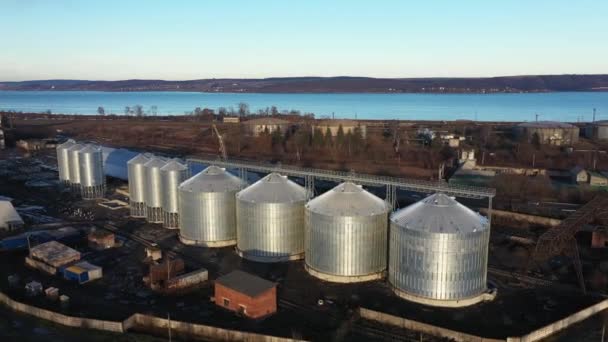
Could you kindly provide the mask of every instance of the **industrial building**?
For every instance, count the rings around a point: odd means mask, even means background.
[[[315,123],[312,128],[312,132],[313,136],[316,130],[320,130],[324,135],[329,129],[329,131],[333,137],[337,136],[341,126],[344,135],[348,134],[348,133],[352,134],[356,133],[356,130],[359,130],[363,138],[366,138],[367,134],[367,126],[356,120],[337,119],[335,120],[320,120]]]
[[[98,146],[88,145],[78,151],[79,172],[80,182],[80,192],[83,199],[91,199],[104,198],[106,187],[105,173],[104,172],[102,151]]]
[[[73,192],[80,194],[80,169],[79,154],[79,150],[85,146],[75,143],[73,145],[67,148],[69,169],[69,179],[71,188]]]
[[[70,171],[69,154],[68,149],[74,145],[75,145],[75,141],[71,139],[59,145],[56,147],[57,157],[57,163],[59,176],[59,180],[64,184],[69,185],[70,183]]]
[[[255,319],[266,317],[275,313],[277,309],[276,288],[276,284],[272,282],[239,270],[236,270],[228,274],[218,278],[215,282],[215,301],[216,305],[250,318]]]
[[[154,157],[144,164],[145,177],[146,179],[144,191],[145,195],[146,213],[146,218],[149,223],[163,223],[162,206],[162,179],[160,169],[166,164],[165,160],[158,157]]]
[[[292,125],[290,121],[282,119],[270,117],[262,118],[254,119],[243,122],[249,133],[250,134],[257,137],[265,132],[272,133],[278,131],[284,133],[292,127]]]
[[[301,259],[304,255],[304,206],[308,198],[306,189],[278,173],[271,173],[247,188],[236,194],[237,226],[237,251],[241,257],[254,261],[265,262],[277,262]]]
[[[515,134],[516,136],[529,142],[533,142],[537,141],[541,144],[560,146],[577,144],[579,140],[579,128],[571,124],[559,122],[547,121],[538,121],[536,122],[525,122],[520,124],[515,127]]]
[[[162,203],[163,227],[170,229],[179,229],[179,223],[178,186],[188,178],[189,172],[187,165],[183,164],[176,160],[172,160],[160,169],[161,177]]]
[[[235,245],[237,236],[236,227],[236,193],[244,187],[245,182],[239,178],[231,174],[224,169],[214,166],[210,166],[181,184],[178,189],[179,193],[180,228],[179,237],[183,244],[210,247],[221,247]]]
[[[604,120],[600,121],[597,121],[587,124],[584,131],[586,138],[594,140],[608,140],[608,120]]]
[[[50,241],[31,248],[29,256],[25,260],[26,265],[44,272],[51,275],[56,275],[58,268],[73,262],[80,260],[81,256],[79,252],[71,248],[56,241]]]
[[[114,247],[116,243],[115,234],[109,231],[101,229],[94,229],[87,235],[88,246],[93,249],[98,250],[102,250],[112,248]]]
[[[306,268],[310,274],[324,280],[345,283],[365,281],[382,278],[386,268],[387,258],[388,213],[390,208],[385,201],[370,193],[358,185],[349,182],[345,182],[320,196],[309,201],[306,206],[305,227],[305,254]]]
[[[150,159],[143,154],[140,154],[127,162],[128,174],[129,197],[130,215],[133,217],[142,218],[146,217],[145,189],[147,182],[146,178],[145,165]]]
[[[103,274],[102,268],[85,261],[82,261],[77,263],[60,269],[60,273],[62,274],[65,279],[78,282],[79,284],[83,284],[94,280],[102,278]]]
[[[454,307],[471,305],[492,298],[487,291],[487,269],[490,229],[488,220],[444,194],[437,193],[392,214],[390,220],[390,235],[388,280],[397,295],[408,300],[428,305]]]

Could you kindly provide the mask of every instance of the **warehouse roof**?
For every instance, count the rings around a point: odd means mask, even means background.
[[[534,122],[525,122],[521,123],[518,125],[519,127],[532,128],[575,128],[577,127],[573,125],[568,123],[552,121],[536,121]]]
[[[272,282],[251,274],[238,270],[232,272],[217,279],[216,282],[224,286],[252,297],[256,296],[276,286],[276,284]]]
[[[80,253],[77,251],[56,241],[50,241],[31,248],[30,252],[33,257],[55,267],[59,267],[69,263],[80,259]]]

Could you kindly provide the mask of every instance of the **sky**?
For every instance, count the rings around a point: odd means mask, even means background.
[[[115,80],[136,78],[178,80],[208,78],[248,78],[304,76],[437,77],[477,77],[534,74],[576,74],[608,73],[608,1],[520,0],[499,1],[477,0],[391,1],[387,0],[214,0],[171,1],[147,0],[0,0],[0,81],[67,79]]]

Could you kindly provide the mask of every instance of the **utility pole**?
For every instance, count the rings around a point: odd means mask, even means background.
[[[596,108],[593,108],[593,121],[591,122],[595,122],[596,120]]]
[[[536,113],[535,114],[535,121],[538,122],[538,117],[539,119],[540,114]]]

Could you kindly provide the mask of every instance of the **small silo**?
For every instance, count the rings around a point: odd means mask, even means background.
[[[216,166],[210,166],[186,181],[179,186],[180,240],[183,244],[211,247],[221,247],[235,245],[237,241],[236,220],[236,193],[242,189],[245,184],[241,179],[231,174],[224,169]]]
[[[144,164],[145,175],[146,180],[144,192],[145,193],[146,215],[147,221],[153,223],[163,223],[162,206],[162,179],[160,170],[167,162],[163,159],[158,157],[154,157]]]
[[[472,305],[483,300],[489,299],[487,289],[487,268],[490,227],[487,219],[464,206],[445,194],[437,193],[392,214],[390,220],[390,235],[388,280],[396,294],[408,300],[429,305],[453,307]]]
[[[305,188],[291,181],[286,177],[276,173],[272,173],[236,194],[237,221],[237,252],[244,258],[255,261],[264,262],[277,262],[301,259],[304,253],[304,206],[307,200],[307,193]]]
[[[188,178],[189,170],[187,165],[183,164],[176,160],[172,160],[168,162],[160,169],[162,182],[161,186],[162,192],[163,227],[170,229],[179,229],[179,221],[178,190],[179,185]]]
[[[57,156],[57,164],[60,182],[65,185],[70,185],[70,175],[69,170],[70,172],[69,154],[68,149],[74,145],[75,141],[70,139],[63,143],[58,145],[56,148]]]
[[[76,143],[67,149],[69,169],[70,184],[73,192],[80,194],[80,173],[79,150],[85,146]]]
[[[79,171],[81,196],[85,199],[95,199],[104,197],[106,186],[102,151],[100,147],[92,145],[88,145],[78,151],[79,155]]]
[[[150,159],[142,153],[127,161],[129,194],[130,214],[133,217],[139,217],[141,218],[146,217],[145,190],[147,182],[146,178],[145,165]]]
[[[382,278],[386,269],[387,257],[388,214],[390,208],[385,201],[370,193],[358,185],[349,182],[345,182],[308,202],[306,206],[305,227],[305,266],[309,273],[323,280],[346,283],[366,281]]]

